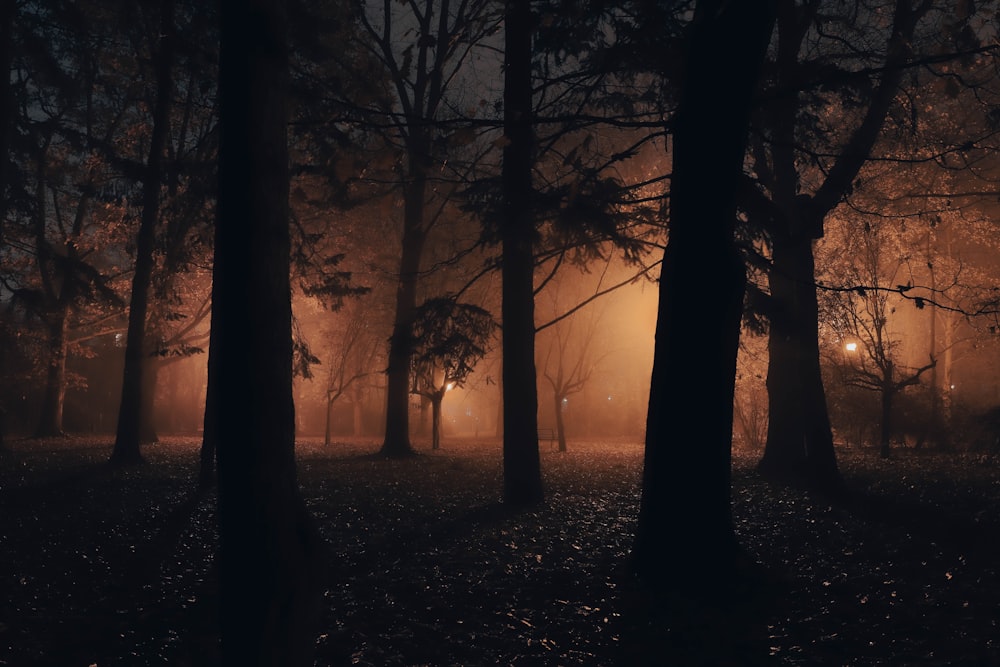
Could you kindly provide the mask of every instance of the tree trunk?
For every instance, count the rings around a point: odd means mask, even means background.
[[[816,489],[835,494],[843,493],[843,481],[837,466],[821,373],[817,323],[818,309],[811,238],[778,233],[772,236],[772,269],[769,274],[772,303],[767,384],[769,405],[768,435],[764,454],[758,467],[767,478],[786,483],[805,482]]]
[[[224,1],[221,6],[219,196],[217,214],[209,368],[209,404],[213,411],[217,446],[220,602],[222,665],[312,667],[323,585],[320,578],[322,539],[299,493],[294,449],[295,419],[293,403],[287,133],[288,59],[286,11],[282,0]]]
[[[565,398],[555,391],[554,396],[555,404],[554,404],[558,443],[558,452],[567,452],[564,416],[563,411],[564,407],[563,400]]]
[[[64,307],[60,312],[56,313],[47,324],[47,363],[46,378],[42,399],[40,420],[35,437],[60,437],[64,435],[63,426],[63,418],[66,388],[66,363],[68,351],[67,331],[69,314]]]
[[[436,450],[440,449],[441,433],[441,422],[442,410],[443,392],[431,399],[432,415],[432,449]]]
[[[409,152],[409,180],[404,189],[404,225],[393,329],[390,344],[387,374],[385,436],[381,453],[390,457],[405,457],[413,454],[409,431],[410,371],[413,349],[412,332],[416,309],[418,276],[426,238],[424,227],[424,212],[426,189],[425,161],[428,141],[413,137]],[[413,130],[422,135],[423,130]]]
[[[153,112],[150,146],[143,181],[143,206],[136,243],[136,255],[129,311],[123,382],[115,442],[110,462],[115,465],[129,465],[143,463],[143,458],[140,451],[142,394],[147,388],[143,381],[144,357],[147,351],[145,333],[149,291],[154,263],[154,246],[164,159],[172,94],[173,0],[161,0],[159,32],[159,45],[153,56],[156,75],[156,100]]]
[[[733,239],[738,184],[745,153],[748,120],[759,71],[774,23],[770,5],[762,1],[699,2],[690,40],[683,87],[673,126],[673,162],[669,240],[661,270],[659,303],[647,423],[642,493],[632,564],[639,578],[661,591],[724,589],[733,578],[741,555],[732,524],[730,501],[731,449],[735,373],[746,271]]]
[[[543,497],[537,430],[537,382],[534,355],[535,324],[534,318],[533,251],[534,224],[532,179],[533,149],[531,66],[531,15],[530,0],[507,0],[505,20],[505,63],[504,126],[506,142],[503,151],[502,179],[503,197],[503,214],[500,233],[502,245],[502,344],[504,502],[516,508],[539,504]]]

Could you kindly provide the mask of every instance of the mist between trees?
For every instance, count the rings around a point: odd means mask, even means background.
[[[546,3],[430,0],[415,3],[223,2],[221,7],[179,1],[4,3],[2,142],[0,272],[2,437],[51,437],[71,433],[115,433],[114,464],[138,464],[158,433],[203,434],[202,485],[214,484],[216,456],[262,481],[269,465],[294,478],[294,436],[374,440],[385,457],[404,458],[458,436],[496,440],[504,461],[503,502],[525,508],[545,499],[538,447],[572,449],[574,440],[621,437],[646,441],[646,467],[635,566],[638,575],[670,588],[669,566],[732,569],[739,559],[729,520],[727,459],[731,446],[755,452],[768,479],[842,495],[838,447],[986,449],[1000,442],[996,216],[998,103],[996,3],[877,0],[855,2]],[[227,441],[239,419],[251,418],[277,441],[239,449]],[[292,486],[260,504],[275,503],[306,523]],[[686,535],[700,546],[682,555],[668,549],[664,532]],[[685,495],[703,510],[683,519],[669,505]]]

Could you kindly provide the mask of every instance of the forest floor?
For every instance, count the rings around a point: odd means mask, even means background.
[[[541,444],[547,502],[529,513],[509,514],[500,507],[501,468],[499,443],[446,440],[443,449],[406,460],[379,460],[376,442],[324,445],[305,441],[298,449],[302,490],[330,546],[328,606],[317,648],[317,665],[596,665],[899,665],[1000,665],[1000,461],[996,457],[902,451],[886,462],[870,451],[842,450],[839,458],[853,501],[837,506],[799,491],[768,486],[753,471],[758,454],[734,457],[733,509],[738,536],[750,555],[768,572],[769,587],[746,601],[739,592],[717,609],[656,602],[625,574],[637,513],[642,449],[636,442],[575,443],[562,455]],[[214,496],[194,494],[198,441],[172,438],[143,449],[149,465],[127,470],[109,470],[110,439],[16,440],[0,462],[0,665],[74,667],[213,665],[217,656]]]

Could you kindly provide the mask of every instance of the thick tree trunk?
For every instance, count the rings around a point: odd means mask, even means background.
[[[502,256],[502,340],[504,502],[516,508],[539,504],[543,498],[537,431],[537,382],[534,355],[535,324],[534,320],[533,239],[535,234],[532,188],[533,142],[531,80],[531,15],[530,0],[507,0],[505,22],[505,68],[504,123],[506,143],[503,152],[502,180],[503,194],[503,218],[501,224]]]
[[[691,36],[680,105],[674,118],[670,234],[661,270],[659,303],[649,404],[641,503],[632,564],[639,578],[661,590],[725,588],[734,575],[741,555],[733,529],[730,502],[731,446],[735,373],[746,271],[733,241],[738,183],[745,153],[748,119],[761,63],[773,28],[772,7],[765,1],[700,2]]]
[[[234,666],[312,667],[323,585],[319,580],[322,540],[299,492],[294,451],[295,418],[293,400],[288,195],[287,117],[288,63],[286,13],[282,0],[223,0],[221,10],[219,195],[216,232],[209,370],[209,404],[213,410],[219,485],[219,557],[222,664]]]
[[[68,312],[64,309],[52,317],[47,326],[47,367],[41,407],[40,421],[36,433],[36,437],[60,437],[64,435],[63,426],[63,418],[66,389],[66,363],[68,351]]]
[[[767,385],[769,404],[768,437],[759,469],[768,478],[785,483],[804,482],[816,489],[834,494],[843,493],[843,482],[837,465],[821,372],[817,323],[818,312],[812,239],[775,234],[772,239],[772,269],[769,276],[772,302]]]
[[[142,379],[145,368],[146,338],[145,334],[149,292],[154,262],[153,256],[156,226],[159,215],[159,202],[172,93],[173,0],[161,0],[161,6],[159,46],[154,56],[156,76],[156,100],[153,112],[150,146],[143,181],[143,207],[136,242],[136,255],[129,311],[123,382],[115,442],[110,462],[115,465],[129,465],[143,463],[140,449],[141,431],[142,392],[148,390]]]
[[[405,457],[413,454],[409,431],[410,371],[413,349],[412,332],[417,303],[417,287],[420,265],[426,238],[424,227],[424,211],[426,191],[425,165],[427,142],[414,138],[409,162],[410,180],[404,189],[404,231],[402,239],[401,258],[396,297],[394,322],[390,345],[387,371],[385,436],[381,453],[390,457]]]

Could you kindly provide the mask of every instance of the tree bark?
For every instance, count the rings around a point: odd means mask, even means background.
[[[837,465],[821,372],[818,333],[818,304],[815,283],[811,277],[815,272],[811,236],[798,237],[777,233],[772,236],[772,268],[769,279],[773,305],[768,343],[769,355],[767,380],[769,411],[767,443],[759,468],[766,477],[785,483],[804,482],[811,487],[834,495],[844,493],[843,482]]]
[[[775,20],[771,5],[765,1],[719,0],[699,3],[691,33],[680,103],[674,118],[669,240],[662,265],[639,519],[631,563],[638,577],[657,589],[701,591],[725,586],[733,579],[741,554],[732,525],[730,490],[733,395],[746,269],[733,241],[738,185],[745,153],[748,120],[761,65]]]
[[[289,243],[287,127],[288,57],[286,11],[282,0],[223,0],[221,9],[219,195],[217,214],[209,368],[209,401],[217,446],[221,636],[222,664],[311,667],[323,587],[319,582],[322,540],[299,492],[294,451],[295,423],[292,382],[292,348]]]
[[[417,287],[420,265],[427,234],[424,228],[424,212],[426,189],[425,163],[429,142],[415,137],[409,147],[409,180],[404,189],[404,224],[393,328],[390,344],[387,373],[385,437],[381,451],[383,455],[391,457],[405,457],[413,454],[409,431],[410,368],[413,351],[412,331],[417,305]],[[414,133],[424,134],[424,130],[414,128]]]
[[[119,410],[115,442],[110,461],[114,465],[131,465],[143,463],[143,458],[140,451],[142,394],[149,389],[144,383],[146,344],[146,320],[154,261],[153,255],[163,170],[164,152],[168,134],[172,92],[173,36],[173,0],[160,0],[159,44],[153,54],[156,82],[156,99],[153,111],[150,145],[143,180],[143,207],[136,239],[136,255],[129,310],[122,392]]]
[[[504,145],[502,170],[503,212],[500,234],[502,245],[502,346],[504,502],[515,507],[525,507],[540,503],[543,497],[537,430],[537,384],[534,354],[535,327],[534,316],[533,249],[534,227],[532,185],[533,145],[531,78],[531,17],[530,0],[507,0],[505,19]]]

